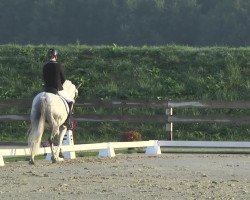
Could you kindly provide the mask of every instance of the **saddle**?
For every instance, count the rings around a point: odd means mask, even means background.
[[[65,109],[67,110],[68,114],[68,116],[66,120],[63,124],[67,126],[68,130],[72,130],[76,128],[77,125],[76,124],[75,120],[73,118],[73,102],[67,102],[63,97],[59,95],[57,89],[51,87],[47,87],[46,89],[45,87],[45,92],[51,93],[57,95],[61,98],[65,105]]]

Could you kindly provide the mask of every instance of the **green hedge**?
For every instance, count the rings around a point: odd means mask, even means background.
[[[65,65],[66,72],[66,76],[76,84],[81,83],[83,84],[79,92],[79,99],[116,99],[165,100],[246,100],[250,100],[250,48],[210,47],[196,48],[198,47],[176,46],[172,45],[155,47],[154,46],[130,47],[121,47],[114,44],[113,46],[91,46],[79,45],[55,46],[59,51],[59,61]],[[46,45],[35,46],[31,45],[24,46],[12,45],[0,45],[0,72],[1,76],[0,83],[0,98],[4,99],[13,98],[33,98],[35,94],[42,90],[42,67],[47,61],[47,49],[52,46]],[[116,140],[118,133],[130,129],[136,129],[142,132],[143,139],[163,139],[166,138],[163,125],[147,125],[143,124],[139,125],[101,123],[93,127],[93,123],[80,124],[78,137],[79,141],[108,140]],[[176,138],[179,139],[250,139],[250,131],[249,126],[228,128],[228,126],[216,125],[210,130],[211,126],[179,125],[176,128]],[[8,126],[1,122],[2,133],[0,133],[0,139],[5,140],[10,131],[12,135],[17,130],[11,131],[15,125]],[[22,125],[20,130],[25,132],[26,125]],[[249,111],[238,111],[246,113]],[[233,113],[230,110],[225,112]],[[238,137],[231,137],[235,135]]]

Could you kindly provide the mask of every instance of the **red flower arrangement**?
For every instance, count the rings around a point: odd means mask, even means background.
[[[141,140],[141,134],[139,132],[135,131],[131,130],[133,131],[129,131],[121,133],[121,141],[127,142],[130,141],[137,141]]]

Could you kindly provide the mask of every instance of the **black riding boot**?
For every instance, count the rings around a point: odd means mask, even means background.
[[[69,107],[69,112],[67,120],[66,119],[68,130],[72,130],[73,128],[72,113],[73,115],[73,102],[70,102],[68,103]]]

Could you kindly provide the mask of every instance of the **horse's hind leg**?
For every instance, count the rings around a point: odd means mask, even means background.
[[[35,157],[37,153],[38,150],[37,150],[40,146],[40,141],[36,141],[32,144],[31,144],[30,150],[31,148],[31,155],[30,159],[29,164],[34,165],[35,163]]]
[[[51,159],[54,164],[57,160],[58,162],[58,155],[57,151],[58,151],[57,149],[59,148],[54,147],[54,143],[56,142],[55,139],[57,137],[54,137],[59,135],[59,127],[55,127],[57,128],[53,128],[52,133],[50,137],[50,144],[52,157],[51,158]]]
[[[66,134],[67,128],[67,127],[63,125],[62,127],[61,125],[61,131],[60,129],[59,137],[58,150],[60,150],[59,154],[60,152],[62,155],[61,148],[63,139],[65,134]]]
[[[30,159],[29,164],[34,165],[35,163],[35,156],[37,155],[37,151],[39,150],[37,150],[40,146],[40,142],[39,141],[35,141],[32,145],[31,143],[31,149],[30,147],[31,151],[31,155]]]
[[[58,130],[57,128],[58,132],[55,133],[59,133],[58,146],[52,149],[55,150],[53,151],[52,162],[54,163],[58,161],[63,161],[64,159],[60,157],[59,156],[59,155],[61,148],[63,138],[67,130],[67,127],[65,126],[60,127],[62,128],[59,132],[59,128]]]
[[[34,165],[35,163],[35,155],[32,149],[31,151],[31,155],[30,159],[29,164]],[[32,146],[31,148],[33,148]]]
[[[57,162],[58,161],[63,161],[64,159],[60,157],[59,156],[59,155],[61,148],[63,138],[67,130],[67,127],[66,126],[62,126],[60,131],[59,132],[59,128],[53,129],[53,130],[50,140],[52,141],[50,142],[51,146],[52,158],[51,158],[53,163]],[[56,147],[54,147],[53,142],[54,144],[55,136],[59,136],[58,141],[58,146]]]
[[[43,132],[44,129],[42,128],[38,130],[31,129],[31,132],[29,138],[29,143],[31,156],[30,159],[29,164],[35,164],[35,157],[39,151],[41,139]]]

